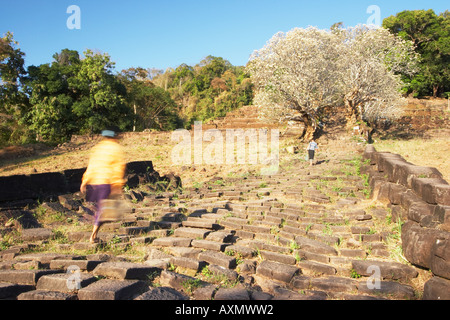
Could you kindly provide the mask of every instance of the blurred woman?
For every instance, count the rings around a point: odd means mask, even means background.
[[[117,195],[122,193],[122,189],[125,183],[124,175],[125,175],[126,164],[122,148],[119,142],[119,129],[114,127],[106,130],[102,131],[103,140],[98,145],[93,148],[87,169],[83,176],[82,183],[80,189],[81,193],[86,193],[86,201],[90,202],[94,204],[95,216],[93,231],[90,238],[90,242],[94,243],[98,242],[97,235],[102,224],[101,219],[101,201],[107,199],[112,195]]]

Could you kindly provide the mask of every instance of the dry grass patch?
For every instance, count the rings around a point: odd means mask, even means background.
[[[402,155],[407,161],[419,166],[434,167],[438,169],[443,175],[445,180],[450,182],[450,163],[448,160],[450,157],[450,136],[441,135],[433,138],[415,138],[408,140],[398,140],[394,139],[382,140],[377,141],[374,145],[377,151],[382,152],[390,152]]]

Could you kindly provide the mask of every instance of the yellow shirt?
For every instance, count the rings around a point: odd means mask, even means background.
[[[83,184],[90,185],[98,185],[109,184],[116,187],[122,187],[125,183],[124,174],[125,176],[126,162],[125,164],[122,148],[119,143],[111,139],[105,139],[93,148],[88,167],[83,176]]]

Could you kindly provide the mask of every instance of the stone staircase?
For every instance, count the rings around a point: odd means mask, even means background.
[[[311,168],[302,160],[294,159],[274,176],[247,176],[243,178],[215,178],[201,188],[184,189],[181,193],[167,192],[151,193],[143,186],[128,193],[128,200],[134,208],[133,212],[122,221],[104,225],[99,235],[101,243],[89,244],[91,216],[83,211],[83,201],[77,194],[66,196],[73,202],[60,200],[57,204],[71,207],[66,210],[79,217],[79,230],[60,235],[51,226],[40,228],[22,230],[22,244],[9,247],[0,252],[0,299],[39,300],[262,300],[388,299],[401,300],[420,299],[421,293],[416,284],[424,272],[391,257],[395,225],[389,223],[389,209],[365,198],[363,179],[354,173],[348,173],[348,160],[334,160]]]
[[[206,130],[215,129],[223,131],[234,129],[238,129],[249,130],[253,129],[257,130],[262,129],[279,129],[282,136],[289,137],[296,137],[301,136],[304,130],[304,126],[302,122],[294,121],[282,123],[275,123],[272,121],[266,120],[260,117],[260,113],[257,106],[249,105],[251,106],[246,106],[228,113],[225,117],[218,118],[202,125],[202,130]]]

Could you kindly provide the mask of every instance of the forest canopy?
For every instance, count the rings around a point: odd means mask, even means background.
[[[168,131],[183,127],[189,128],[194,121],[207,121],[224,116],[229,112],[246,105],[263,104],[268,112],[278,121],[295,111],[310,130],[307,135],[312,135],[320,125],[325,112],[335,112],[334,106],[345,106],[350,125],[356,122],[371,125],[379,118],[397,114],[396,110],[404,96],[425,97],[450,97],[450,11],[437,14],[432,10],[402,11],[384,20],[382,28],[376,31],[357,27],[345,28],[338,22],[330,30],[304,29],[297,28],[285,33],[276,33],[264,48],[256,51],[246,66],[234,66],[222,57],[208,56],[194,66],[184,64],[165,70],[151,68],[133,67],[117,72],[109,54],[87,50],[81,54],[76,50],[64,49],[49,58],[50,62],[37,66],[25,66],[25,55],[15,40],[12,31],[0,36],[0,147],[35,142],[61,143],[70,139],[73,134],[94,134],[111,125],[115,125],[124,131],[162,130]]]
[[[20,144],[37,141],[52,143],[60,143],[68,140],[74,134],[91,134],[98,133],[106,127],[115,125],[124,131],[134,131],[153,130],[169,131],[188,126],[196,120],[206,121],[224,115],[228,112],[251,103],[253,95],[249,76],[244,73],[244,67],[235,67],[228,61],[218,57],[209,56],[193,67],[184,64],[175,69],[162,70],[146,69],[140,67],[123,70],[119,73],[114,72],[115,64],[108,54],[86,50],[81,57],[78,51],[66,49],[54,54],[50,63],[24,68],[24,54],[18,47],[12,33],[8,32],[4,37],[0,38],[0,147],[12,144]]]

